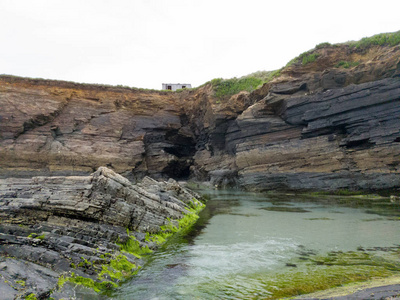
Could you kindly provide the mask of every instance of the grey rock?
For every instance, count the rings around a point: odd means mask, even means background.
[[[101,167],[90,176],[50,177],[34,177],[30,179],[0,179],[0,215],[2,222],[0,226],[0,283],[9,299],[34,293],[38,297],[47,297],[51,292],[56,290],[58,280],[61,275],[69,276],[73,272],[77,275],[97,280],[97,275],[101,270],[101,265],[109,263],[110,259],[121,253],[120,245],[128,241],[127,228],[136,237],[142,247],[146,245],[155,249],[158,245],[145,242],[145,232],[156,232],[172,220],[180,219],[191,207],[199,205],[197,194],[182,187],[174,180],[160,182],[147,177],[140,183],[134,185],[127,179],[107,168]],[[75,285],[67,284],[56,293],[60,298],[81,293],[89,295],[84,288],[76,288]],[[127,260],[140,267],[144,262],[132,254],[123,253]]]
[[[301,96],[295,95],[280,98],[277,104],[273,95],[268,95],[273,100],[266,99],[263,107],[259,102],[251,107],[235,120],[227,132],[226,141],[229,151],[234,154],[240,186],[247,189],[258,190],[281,189],[363,189],[372,190],[397,188],[400,183],[400,176],[398,172],[400,165],[395,153],[400,153],[400,97],[400,80],[396,78],[388,78],[382,80],[344,87]]]

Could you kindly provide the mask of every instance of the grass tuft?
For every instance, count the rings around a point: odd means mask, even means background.
[[[359,62],[345,61],[341,60],[343,61],[339,61],[335,66],[337,68],[351,68],[359,65],[361,63]]]
[[[395,46],[400,44],[400,31],[396,31],[398,32],[388,33],[383,33],[379,34],[369,37],[362,38],[361,40],[353,42],[348,43],[350,46],[360,50],[365,50],[373,46]]]
[[[309,50],[311,51],[307,51],[301,54],[297,57],[288,62],[286,66],[284,67],[289,67],[293,65],[301,62],[302,65],[306,65],[313,62],[318,58],[319,54],[317,53],[313,53],[314,50]]]
[[[319,54],[317,53],[313,53],[311,54],[307,54],[302,57],[302,65],[306,65],[313,62],[318,58]]]
[[[225,79],[219,78],[211,80],[211,83],[215,92],[215,96],[220,99],[236,94],[242,91],[246,91],[251,92],[264,82],[260,79],[255,77],[243,77],[238,79],[239,78]]]
[[[332,46],[333,45],[328,42],[324,42],[319,44],[318,43],[315,47],[316,49],[320,49]]]

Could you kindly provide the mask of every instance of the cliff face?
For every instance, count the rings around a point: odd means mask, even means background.
[[[88,174],[100,166],[109,166],[120,173],[142,175],[147,174],[156,176],[162,173],[172,178],[187,175],[189,166],[187,160],[194,153],[192,132],[186,127],[181,105],[176,96],[171,93],[156,93],[119,88],[111,88],[52,81],[22,79],[5,76],[0,79],[0,141],[1,171],[2,175],[11,176],[45,174]]]
[[[177,93],[155,92],[50,81],[23,79],[3,76],[0,80],[0,101],[2,109],[0,113],[0,158],[1,176],[43,174],[70,174],[87,173],[101,165],[107,165],[128,177],[139,177],[143,176],[185,178],[190,176],[202,180],[210,180],[216,185],[236,184],[248,189],[263,190],[280,188],[299,189],[328,189],[351,188],[372,189],[391,188],[400,186],[399,166],[400,162],[400,46],[374,46],[361,50],[345,45],[328,46],[311,51],[317,59],[309,63],[302,63],[300,59],[282,70],[279,76],[251,93],[243,92],[228,98],[218,99],[214,96],[212,84],[207,84],[199,89]],[[349,61],[345,68],[339,67]]]
[[[228,145],[235,151],[236,161],[241,185],[263,190],[288,187],[292,189],[338,189],[345,188],[372,189],[391,188],[400,184],[399,169],[400,139],[399,122],[400,108],[399,104],[400,86],[400,79],[385,79],[368,83],[302,96],[294,96],[273,104],[276,113],[267,112],[256,118],[240,116],[230,128],[227,134]],[[273,100],[267,97],[265,107],[272,109]],[[247,114],[253,115],[260,111],[253,106]]]
[[[279,77],[250,94],[244,93],[234,96],[223,103],[213,106],[213,120],[207,113],[203,115],[204,124],[211,124],[206,128],[208,139],[203,148],[196,152],[193,170],[195,174],[202,174],[216,184],[221,185],[232,183],[251,190],[286,189],[385,189],[399,186],[400,120],[400,47],[374,47],[361,51],[342,44],[342,46],[329,46],[314,50],[311,54],[316,54],[317,58],[313,63],[303,64],[301,61],[283,69]],[[352,68],[338,68],[342,61],[358,62]]]

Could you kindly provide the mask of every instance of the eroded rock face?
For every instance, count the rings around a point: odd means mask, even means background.
[[[12,299],[32,293],[39,297],[47,297],[57,286],[60,275],[70,276],[72,271],[78,276],[97,280],[102,265],[106,265],[114,258],[122,254],[129,262],[139,266],[143,263],[140,259],[126,252],[120,253],[121,245],[127,242],[130,238],[127,231],[139,241],[142,247],[146,245],[153,249],[157,247],[157,243],[145,241],[145,232],[159,232],[161,226],[169,224],[169,219],[178,220],[188,213],[188,209],[201,205],[196,199],[198,195],[181,187],[173,180],[166,182],[159,182],[146,177],[139,183],[134,185],[125,178],[109,169],[102,167],[89,176],[51,177],[36,177],[29,179],[13,178],[0,180],[0,290],[5,293],[4,299]],[[57,292],[60,298],[64,295],[68,295],[73,286],[67,284],[63,290]]]
[[[319,51],[319,58],[313,63],[305,65],[295,64],[282,70],[281,76],[252,93],[247,95],[247,107],[242,110],[230,110],[230,114],[225,113],[234,98],[214,108],[214,116],[219,116],[220,120],[212,123],[207,128],[209,137],[194,157],[193,173],[208,179],[217,185],[236,184],[243,188],[251,190],[288,189],[298,190],[307,189],[378,189],[397,188],[400,183],[399,171],[400,111],[400,46],[389,49],[374,47],[363,53],[344,47],[328,47]],[[347,69],[334,67],[338,61],[359,61],[358,66]],[[220,139],[216,143],[211,137],[217,135]],[[210,120],[209,114],[204,114],[203,119]],[[237,114],[232,118],[232,111]],[[220,118],[224,112],[226,117]]]
[[[0,80],[0,148],[1,165],[0,176],[71,175],[89,174],[101,166],[109,166],[120,173],[141,178],[145,175],[170,177],[173,173],[175,178],[188,176],[191,156],[194,152],[193,136],[182,118],[182,108],[176,96],[172,93],[154,92],[68,83],[64,82],[25,79],[3,76]]]
[[[281,70],[280,76],[251,93],[245,92],[222,99],[215,98],[212,83],[188,92],[170,93],[8,77],[0,77],[0,157],[0,177],[43,175],[87,175],[103,164],[131,179],[140,179],[147,175],[157,178],[189,178],[208,181],[217,186],[235,186],[255,190],[282,189],[373,189],[394,188],[399,185],[399,108],[400,46],[373,46],[363,51],[343,44],[316,49],[317,58],[314,62],[304,65],[299,61]],[[350,68],[339,68],[338,62],[355,62]]]
[[[272,103],[270,108],[269,101],[273,101],[273,94],[266,97],[264,105],[255,105],[242,114],[228,130],[227,137],[229,146],[235,153],[240,183],[244,187],[260,190],[283,188],[296,189],[339,189],[343,188],[366,189],[382,189],[395,187],[400,185],[399,167],[400,139],[400,79],[393,78],[326,91],[310,95],[295,96],[282,100],[278,104]],[[268,112],[254,116],[260,112],[260,107]]]

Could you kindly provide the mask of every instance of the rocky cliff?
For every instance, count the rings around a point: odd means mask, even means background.
[[[196,89],[177,93],[69,83],[2,76],[0,80],[0,176],[65,175],[88,174],[101,165],[106,165],[129,178],[141,178],[146,175],[154,177],[191,178],[210,181],[217,185],[234,185],[253,190],[286,189],[377,189],[395,188],[400,185],[399,165],[400,141],[400,45],[375,45],[361,46],[348,43],[336,45],[323,44],[293,60],[270,80],[252,92],[241,92],[231,96],[217,97],[212,82]]]
[[[191,155],[194,153],[193,137],[185,119],[181,102],[173,93],[153,92],[123,88],[76,84],[65,82],[26,79],[4,76],[0,80],[0,139],[1,175],[7,176],[55,175],[89,174],[101,166],[109,166],[119,173],[143,177],[145,174],[155,176],[162,174],[171,177],[188,176]]]
[[[79,288],[74,287],[77,284],[92,288],[96,291],[105,291],[132,276],[143,264],[142,257],[158,247],[165,237],[196,220],[196,212],[204,206],[196,198],[196,194],[183,188],[173,180],[166,182],[158,182],[147,177],[137,184],[133,184],[125,178],[109,169],[102,167],[89,176],[34,177],[29,179],[14,178],[0,179],[0,283],[1,299],[24,299],[33,293],[38,299],[48,299],[49,295],[56,299],[76,299]]]
[[[300,58],[282,70],[279,76],[252,93],[242,93],[214,106],[213,120],[204,113],[205,124],[213,124],[208,127],[208,139],[204,148],[196,152],[193,170],[219,185],[233,183],[245,188],[255,190],[284,189],[382,189],[398,187],[400,183],[399,171],[400,137],[400,47],[383,47],[377,46],[362,50],[346,45],[327,45],[306,54],[310,56],[315,55],[315,61],[305,64]],[[352,67],[342,68],[338,67],[345,61],[356,62]],[[247,103],[238,110],[231,104]]]

